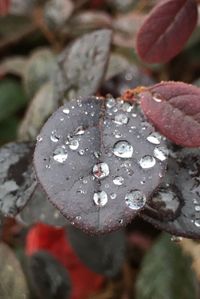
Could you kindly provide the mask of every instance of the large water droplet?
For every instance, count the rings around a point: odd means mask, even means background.
[[[138,210],[142,208],[145,205],[146,201],[146,196],[139,190],[136,189],[131,191],[125,196],[126,203],[129,208],[134,210]]]
[[[116,115],[114,121],[116,124],[121,125],[127,124],[129,119],[128,118],[125,114],[121,113],[121,114]]]
[[[116,185],[120,185],[119,186],[123,184],[124,182],[124,178],[120,176],[118,176],[113,179],[113,183]]]
[[[145,155],[147,156],[142,157],[139,162],[140,166],[144,169],[148,169],[154,167],[156,163],[156,162],[155,158],[149,155]]]
[[[162,147],[156,147],[154,150],[154,156],[161,161],[163,161],[167,159],[168,154],[168,150],[166,148]]]
[[[106,192],[105,191],[102,191],[94,193],[93,200],[96,205],[102,207],[106,205],[108,201],[108,197]]]
[[[68,143],[70,149],[73,150],[77,150],[79,146],[79,141],[75,139],[73,139],[69,141],[69,145]]]
[[[53,156],[53,158],[56,162],[63,163],[67,160],[68,154],[65,148],[63,147],[59,147],[54,151]]]
[[[93,174],[96,178],[101,179],[107,177],[109,174],[109,166],[105,163],[96,163],[98,164],[94,165],[93,170]]]
[[[158,145],[159,144],[160,144],[161,139],[161,135],[159,133],[155,132],[151,133],[147,138],[147,139],[150,143]]]
[[[122,158],[131,158],[133,154],[133,148],[131,144],[127,141],[123,140],[125,141],[119,141],[116,143],[115,144],[113,148],[113,152],[115,156]]]

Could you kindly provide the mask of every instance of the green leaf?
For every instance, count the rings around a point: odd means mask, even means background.
[[[197,298],[197,284],[196,280],[195,275],[191,268],[191,261],[189,257],[184,255],[181,249],[178,245],[173,243],[170,239],[168,235],[163,235],[156,243],[148,253],[145,257],[142,264],[141,270],[139,274],[136,286],[136,299],[193,299]]]
[[[10,79],[6,78],[6,79],[0,81],[0,121],[7,119],[10,116],[19,110],[26,105],[27,101],[21,85],[18,81],[14,79]]]
[[[17,135],[17,128],[19,124],[19,119],[17,117],[13,116],[1,122],[0,123],[0,145],[16,139]]]

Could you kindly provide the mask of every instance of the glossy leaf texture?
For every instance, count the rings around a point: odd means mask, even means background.
[[[108,277],[113,277],[120,273],[120,270],[122,270],[122,266],[125,259],[125,235],[123,231],[111,232],[113,233],[97,236],[91,236],[72,226],[68,226],[67,229],[69,240],[76,253],[82,262],[93,271],[101,274]]]
[[[152,11],[149,15],[137,34],[136,48],[137,52],[141,59],[148,63],[163,63],[167,62],[179,53],[185,44],[192,33],[196,25],[197,21],[197,6],[196,1],[192,0],[165,0],[159,2]]]
[[[111,30],[105,29],[103,30],[98,30],[91,33],[85,35],[75,41],[71,46],[66,48],[60,55],[59,60],[58,58],[59,69],[55,77],[55,97],[60,101],[68,100],[78,96],[87,96],[91,95],[95,93],[99,87],[103,79],[106,69],[108,61],[110,51],[111,41],[112,37]]]
[[[36,181],[34,172],[32,166],[32,158],[34,147],[33,143],[10,143],[0,148],[0,212],[7,216],[15,216],[26,204],[30,198],[36,186]]]
[[[172,82],[162,82],[151,87],[145,92],[140,93],[141,103],[142,110],[147,117],[161,133],[173,142],[179,145],[187,147],[196,147],[200,146],[200,89],[195,86],[181,82]]]
[[[34,163],[38,179],[47,194],[49,199],[71,223],[83,230],[94,233],[108,232],[119,228],[128,223],[143,208],[151,194],[159,184],[164,173],[167,159],[167,151],[165,143],[160,135],[154,132],[154,128],[146,121],[138,108],[127,102],[115,98],[102,99],[94,97],[74,99],[56,111],[45,124],[39,136],[34,156]]]
[[[47,252],[43,251],[39,251],[28,257],[27,266],[27,272],[31,288],[32,294],[35,294],[38,299],[48,298],[49,299],[66,299],[70,298],[71,285],[70,280],[69,274],[65,268],[54,256]]]
[[[167,235],[162,235],[155,244],[148,252],[143,261],[141,266],[141,270],[138,276],[138,279],[136,283],[136,299],[166,299],[170,298],[177,299],[181,298],[184,299],[198,299],[198,290],[197,288],[198,284],[194,273],[191,268],[191,261],[189,257],[184,255],[180,247],[173,243]]]
[[[150,203],[148,209],[142,212],[141,216],[146,220],[153,224],[158,228],[166,231],[172,234],[185,237],[199,239],[200,237],[200,182],[199,178],[200,164],[200,150],[199,149],[180,149],[171,152],[171,156],[168,161],[168,168],[167,173],[161,186],[153,195]]]
[[[28,299],[29,297],[29,292],[27,284],[26,279],[21,266],[14,253],[10,248],[8,248],[10,247],[2,242],[0,244],[0,265],[1,263],[0,272],[0,298],[5,299],[9,298],[10,299],[22,299],[20,298]]]

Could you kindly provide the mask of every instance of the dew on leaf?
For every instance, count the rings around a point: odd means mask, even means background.
[[[122,158],[131,158],[133,155],[133,148],[132,146],[128,141],[124,140],[123,141],[119,141],[116,143],[115,144],[113,148],[113,152],[115,156]]]
[[[104,191],[101,191],[94,193],[93,200],[95,204],[96,205],[100,207],[104,207],[107,204],[108,200],[108,196],[106,192]]]
[[[131,191],[127,194],[126,194],[125,198],[126,204],[129,208],[134,210],[138,210],[144,207],[144,206],[146,202],[146,197],[141,191],[136,189]]]
[[[53,158],[56,162],[63,163],[67,160],[68,154],[65,148],[63,147],[59,147],[54,151],[53,156]]]
[[[117,114],[115,117],[114,122],[119,125],[122,125],[127,124],[129,119],[126,115],[127,114],[124,114],[120,113],[122,114]]]
[[[145,155],[147,156],[142,157],[139,162],[140,166],[144,169],[148,169],[154,167],[156,163],[156,162],[155,158],[149,155]]]
[[[159,145],[160,144],[161,136],[159,133],[155,132],[154,132],[150,134],[147,138],[148,141],[153,144]]]
[[[168,154],[168,150],[166,148],[160,147],[156,147],[154,150],[154,155],[157,159],[161,161],[165,161],[167,158]]]
[[[120,186],[124,183],[124,178],[120,176],[118,176],[114,178],[113,181],[114,184]]]
[[[95,165],[94,164],[93,170],[93,174],[96,178],[101,179],[105,178],[106,177],[109,175],[109,166],[105,163],[99,163]]]

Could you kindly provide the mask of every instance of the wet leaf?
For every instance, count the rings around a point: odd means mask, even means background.
[[[46,120],[56,109],[57,108],[57,104],[54,99],[53,92],[53,85],[51,82],[47,82],[47,83],[40,87],[38,91],[33,98],[30,104],[23,120],[20,126],[19,131],[19,139],[22,140],[35,140],[36,137],[39,133],[39,131]]]
[[[155,244],[152,248],[147,254],[143,261],[136,285],[136,299],[153,299],[157,298],[162,299],[185,299],[198,298],[197,287],[197,282],[194,273],[191,269],[191,261],[189,257],[185,256],[182,252],[181,248],[172,242],[171,242],[169,236],[163,235]]]
[[[55,57],[49,49],[43,48],[34,51],[30,57],[26,65],[26,67],[24,71],[24,85],[27,95],[31,98],[32,98],[42,85],[51,79],[54,75],[54,73],[57,69],[56,60],[55,62]]]
[[[181,82],[162,82],[164,83],[157,84],[149,88],[147,92],[141,93],[141,106],[144,113],[147,117],[156,127],[162,134],[176,144],[188,147],[196,147],[200,146],[200,89],[195,86]]]
[[[42,299],[46,298],[51,299],[68,299],[70,294],[71,286],[69,275],[67,271],[61,263],[54,257],[50,253],[43,251],[38,251],[38,252],[29,257],[27,265],[28,275],[33,292],[36,294],[38,299]]]
[[[0,148],[0,211],[5,215],[11,216],[15,216],[25,205],[30,198],[32,193],[36,187],[36,183],[35,178],[31,164],[32,158],[33,148],[34,148],[33,144],[27,143],[10,143]]]
[[[6,79],[0,81],[0,121],[7,119],[10,116],[25,106],[27,102],[27,100],[24,93],[20,83],[16,80],[14,79],[10,79],[6,78]]]
[[[83,36],[74,42],[70,47],[66,48],[60,56],[59,61],[60,70],[56,74],[55,82],[56,96],[61,102],[65,99],[71,99],[78,96],[88,96],[94,94],[97,90],[100,85],[106,70],[109,54],[111,42],[111,31],[106,29],[92,32]]]
[[[90,236],[86,234],[80,230],[72,226],[68,226],[67,230],[70,242],[76,253],[82,262],[92,270],[105,276],[112,277],[118,274],[122,268],[123,263],[125,258],[125,234],[121,231],[115,232],[101,236]]]
[[[142,217],[160,229],[165,230],[175,235],[200,239],[200,182],[199,178],[200,160],[200,149],[180,149],[171,153],[171,156],[168,161],[168,170],[161,187],[152,197],[147,210],[142,213]]]
[[[127,102],[110,98],[106,100],[93,97],[74,99],[56,111],[43,127],[39,137],[34,156],[34,162],[38,178],[50,200],[70,222],[86,231],[97,233],[110,231],[119,228],[129,222],[144,206],[150,195],[158,185],[165,170],[165,164],[167,160],[167,153],[163,139],[158,135],[154,136],[154,130],[150,124],[146,123],[142,115],[136,108]],[[154,137],[152,143],[152,133]]]
[[[0,298],[8,299],[28,299],[29,297],[28,287],[27,286],[26,279],[23,272],[20,264],[13,252],[6,244],[2,243],[0,243],[0,262],[1,266],[0,271]]]
[[[41,187],[37,186],[37,187],[28,203],[23,209],[19,215],[21,221],[22,221],[27,225],[31,225],[38,222],[42,222],[50,225],[57,226],[64,226],[67,224],[67,220],[62,215],[47,199],[47,197]]]
[[[136,49],[139,55],[145,62],[150,63],[157,63],[162,62],[164,63],[168,61],[179,53],[185,44],[192,33],[196,25],[197,21],[197,3],[193,0],[164,0],[157,4],[150,14],[148,16],[146,20],[140,29],[137,36],[137,40]]]

